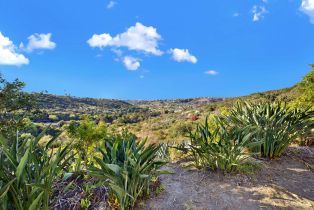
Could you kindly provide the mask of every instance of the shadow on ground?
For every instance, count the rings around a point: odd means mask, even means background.
[[[245,209],[249,210],[258,209],[314,209],[314,172],[309,169],[304,162],[304,160],[314,160],[314,148],[299,147],[290,148],[285,155],[280,159],[269,161],[262,161],[262,165],[261,170],[254,175],[244,175],[240,174],[234,175],[224,175],[216,172],[193,170],[188,170],[181,167],[179,163],[172,163],[167,165],[168,169],[173,171],[174,174],[164,175],[160,178],[165,189],[159,196],[150,199],[139,204],[138,209],[174,209],[178,210],[183,209]]]

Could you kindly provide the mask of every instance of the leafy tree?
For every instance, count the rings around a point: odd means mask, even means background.
[[[26,93],[21,90],[25,87],[25,83],[20,81],[17,79],[12,82],[6,81],[0,73],[0,134],[1,134],[7,137],[15,136],[18,130],[26,126],[25,122],[30,122],[24,119],[31,115],[36,109],[36,105],[33,95]]]

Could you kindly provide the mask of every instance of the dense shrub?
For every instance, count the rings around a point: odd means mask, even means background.
[[[31,210],[36,209],[48,209],[49,199],[52,189],[52,184],[68,165],[68,164],[71,159],[68,155],[69,147],[55,149],[57,151],[50,150],[50,146],[55,140],[55,138],[51,140],[43,147],[37,144],[43,135],[34,138],[22,141],[18,139],[9,139],[10,141],[0,137],[0,201],[1,209],[12,209],[23,210],[27,209]]]
[[[299,83],[297,84],[296,89],[299,94],[299,96],[292,102],[292,106],[296,107],[311,108],[314,110],[314,64],[313,64],[311,65],[310,65],[312,69],[311,72],[304,76],[303,80]]]
[[[160,146],[152,144],[145,147],[146,141],[137,142],[134,135],[125,132],[121,135],[114,135],[105,139],[105,145],[104,149],[99,149],[102,155],[102,158],[96,158],[98,165],[90,168],[90,173],[94,176],[99,177],[108,182],[111,189],[117,199],[118,199],[121,209],[127,209],[133,207],[138,198],[149,194],[149,188],[152,178],[160,173],[159,169],[166,163],[157,159],[158,151]]]
[[[73,142],[74,148],[78,153],[78,158],[82,160],[83,160],[84,165],[86,166],[91,162],[93,161],[94,151],[96,146],[99,146],[101,142],[100,142],[107,134],[107,128],[105,124],[101,121],[97,124],[89,117],[88,116],[84,116],[82,120],[78,122],[72,120],[66,128],[66,130],[69,136],[74,140]]]
[[[314,121],[311,119],[314,115],[314,111],[310,111],[309,109],[289,109],[284,103],[274,103],[267,102],[258,104],[250,103],[237,103],[226,117],[226,119],[232,127],[231,129],[240,129],[246,127],[250,127],[249,132],[253,134],[254,138],[258,141],[264,142],[257,148],[261,155],[261,156],[270,158],[279,157],[291,143],[294,140],[298,137],[303,135],[309,132],[312,127],[313,129]]]
[[[208,167],[214,170],[220,170],[224,172],[229,172],[234,171],[237,167],[241,165],[247,156],[245,151],[246,147],[254,146],[250,142],[252,134],[246,134],[245,130],[228,130],[225,126],[223,121],[216,118],[216,129],[212,132],[209,126],[208,120],[206,119],[204,124],[198,124],[196,130],[190,133],[190,144],[184,147],[178,147],[178,149],[184,151],[189,152],[196,167]]]

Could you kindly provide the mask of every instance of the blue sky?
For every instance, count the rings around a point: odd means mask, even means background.
[[[0,0],[0,72],[10,80],[18,78],[27,83],[27,91],[47,91],[54,94],[67,94],[84,97],[131,99],[150,99],[181,98],[205,96],[237,96],[262,91],[288,87],[299,81],[309,70],[308,64],[314,62],[314,0],[201,0],[197,1],[185,0],[127,0],[117,0],[113,1],[103,0],[82,1],[72,0],[41,0]]]

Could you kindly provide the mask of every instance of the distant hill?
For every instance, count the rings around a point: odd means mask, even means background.
[[[127,100],[127,102],[133,105],[145,108],[158,109],[156,110],[163,109],[172,110],[180,108],[185,108],[183,109],[190,108],[195,108],[214,103],[218,102],[222,102],[225,98],[218,98],[204,97],[200,97],[198,98],[194,98],[178,99],[158,100]]]
[[[288,100],[295,98],[296,94],[293,87],[291,88],[286,88],[258,93],[254,93],[246,96],[227,98],[220,98],[204,97],[181,99],[157,100],[128,100],[106,99],[84,98],[69,96],[61,96],[49,94],[36,94],[36,98],[40,109],[49,111],[50,112],[62,112],[83,113],[87,114],[100,113],[107,113],[121,111],[127,111],[131,112],[138,111],[141,109],[160,110],[168,109],[166,110],[183,109],[191,109],[213,104],[227,104],[239,99],[248,100],[256,100],[263,99],[274,100],[279,98],[284,100]]]
[[[107,99],[84,98],[75,97],[71,96],[61,96],[49,94],[38,94],[37,101],[40,109],[61,109],[65,110],[70,109],[78,109],[96,107],[102,109],[107,109],[111,110],[116,109],[126,109],[134,107],[133,105],[127,102],[121,100]]]

